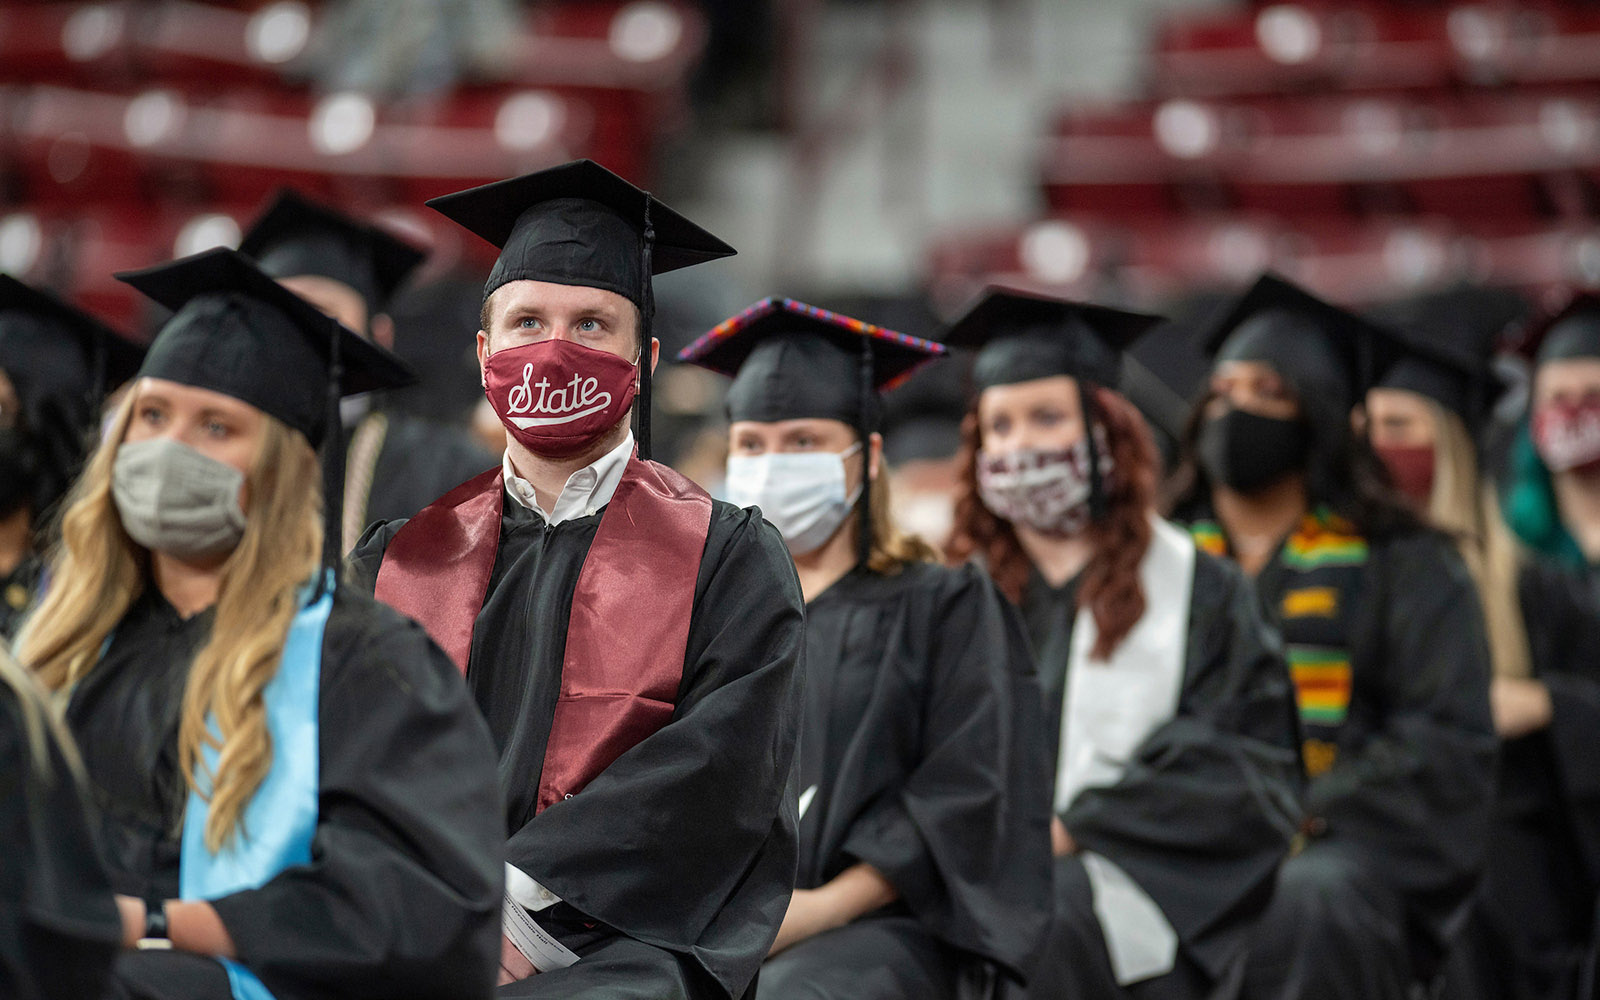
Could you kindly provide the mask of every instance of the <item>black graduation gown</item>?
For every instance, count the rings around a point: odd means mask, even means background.
[[[359,522],[363,527],[371,523],[409,517],[460,484],[499,464],[499,458],[477,444],[465,431],[387,409],[363,418],[363,423],[378,417],[385,421],[384,438],[370,474],[370,490]],[[353,485],[368,472],[352,463],[347,470],[347,496],[353,495]]]
[[[1584,951],[1589,944],[1600,881],[1600,638],[1600,609],[1583,577],[1547,563],[1529,563],[1519,576],[1519,596],[1529,641],[1534,677],[1548,688],[1554,713],[1548,728],[1502,743],[1484,885],[1462,950],[1470,959],[1479,996],[1518,1000],[1570,995]]]
[[[803,604],[793,565],[778,533],[754,511],[715,501],[697,578],[678,701],[670,723],[629,750],[576,795],[535,815],[537,792],[558,692],[572,597],[604,511],[552,525],[506,496],[496,563],[473,634],[467,683],[495,738],[504,798],[505,859],[564,900],[539,914],[538,922],[585,960],[501,990],[501,995],[580,997],[738,997],[768,951],[787,906],[795,875],[795,792],[786,794],[800,717]],[[369,588],[375,583],[383,551],[401,525],[393,522],[372,527],[349,558],[353,576]]]
[[[1485,864],[1496,744],[1487,697],[1490,669],[1485,628],[1475,586],[1447,536],[1419,529],[1372,540],[1351,610],[1347,640],[1353,676],[1349,714],[1338,730],[1336,763],[1307,787],[1304,847],[1283,867],[1274,898],[1253,945],[1246,995],[1252,998],[1321,997],[1378,1000],[1402,997],[1434,975],[1462,920]],[[1279,551],[1254,581],[1264,611],[1274,622],[1295,579]]]
[[[0,681],[0,846],[0,996],[12,1000],[78,1000],[99,995],[121,940],[122,928],[111,887],[90,832],[84,799],[60,748],[47,738],[48,759],[42,763],[35,758],[16,692]]]
[[[358,592],[339,588],[324,632],[319,699],[319,812],[309,865],[288,868],[260,887],[212,900],[244,963],[281,1000],[331,996],[389,998],[481,997],[489,994],[497,968],[500,901],[503,889],[492,746],[452,664],[418,627]],[[154,901],[178,896],[181,826],[188,791],[176,759],[182,692],[193,656],[210,634],[213,610],[183,620],[153,585],[129,608],[102,660],[73,691],[68,712],[102,816],[102,838],[116,891]],[[171,960],[169,969],[149,967],[170,957],[146,952],[123,957],[129,968],[114,996],[193,997],[191,960]],[[215,986],[221,967],[211,962],[207,981]]]
[[[35,597],[43,565],[36,556],[28,555],[10,573],[0,578],[0,644],[8,647],[14,640],[23,620]]]
[[[1083,790],[1059,818],[1081,848],[1102,855],[1126,872],[1158,905],[1180,941],[1176,970],[1125,990],[1116,984],[1092,906],[1082,860],[1073,854],[1056,859],[1057,922],[1035,971],[1028,995],[1042,1000],[1130,995],[1204,996],[1213,983],[1235,973],[1295,829],[1299,786],[1298,731],[1289,679],[1275,635],[1262,621],[1251,588],[1234,566],[1197,552],[1181,687],[1175,716],[1149,735],[1118,783]],[[1024,592],[1023,611],[1039,662],[1052,770],[1059,757],[1063,704],[1077,611],[1078,580],[1054,589],[1035,573]]]
[[[860,861],[872,865],[897,889],[900,902],[780,953],[764,965],[758,987],[760,999],[953,997],[963,977],[1022,976],[1048,925],[1049,912],[1048,764],[1041,735],[1038,684],[1015,611],[978,568],[910,564],[891,576],[857,568],[808,603],[805,629],[807,676],[799,781],[803,803],[797,888],[814,889]]]

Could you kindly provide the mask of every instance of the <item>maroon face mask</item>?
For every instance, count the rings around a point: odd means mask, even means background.
[[[1419,508],[1426,507],[1431,499],[1435,473],[1435,450],[1431,445],[1413,446],[1375,446],[1374,450],[1387,468],[1397,488]]]
[[[1585,401],[1575,405],[1547,404],[1535,410],[1532,420],[1532,435],[1535,446],[1541,458],[1552,472],[1587,471],[1600,466],[1600,402]]]
[[[568,341],[552,339],[505,349],[491,354],[485,365],[485,391],[489,402],[510,434],[536,455],[563,458],[579,454],[597,442],[626,416],[637,392],[637,366],[620,357]]]

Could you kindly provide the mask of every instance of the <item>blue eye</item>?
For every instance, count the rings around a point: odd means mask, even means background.
[[[525,317],[518,321],[518,326],[521,328],[528,329],[535,328],[539,322],[536,318],[529,317]]]

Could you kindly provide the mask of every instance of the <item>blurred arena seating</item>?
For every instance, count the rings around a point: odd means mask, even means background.
[[[1600,5],[1552,0],[1448,3],[1246,3],[1166,14],[1151,28],[1143,97],[1123,103],[1060,108],[1039,138],[1040,219],[1019,225],[944,234],[930,249],[930,280],[941,301],[955,301],[991,279],[1055,291],[1149,301],[1185,291],[1238,285],[1264,267],[1276,267],[1331,295],[1358,302],[1397,297],[1465,281],[1524,287],[1600,282]]]
[[[137,300],[109,273],[231,241],[275,187],[284,183],[393,222],[412,239],[432,243],[448,258],[487,253],[420,208],[428,197],[579,157],[592,157],[647,186],[656,144],[686,122],[690,77],[706,41],[706,24],[697,6],[678,0],[559,0],[516,8],[516,31],[488,67],[464,66],[449,86],[399,94],[323,87],[310,63],[333,4],[279,2],[199,3],[188,0],[123,0],[101,3],[0,0],[0,270],[58,289],[117,322],[133,318]]]

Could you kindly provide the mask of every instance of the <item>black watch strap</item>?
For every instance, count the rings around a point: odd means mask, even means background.
[[[165,940],[169,939],[168,921],[162,901],[147,902],[145,925],[143,936],[146,939],[156,939]]]

